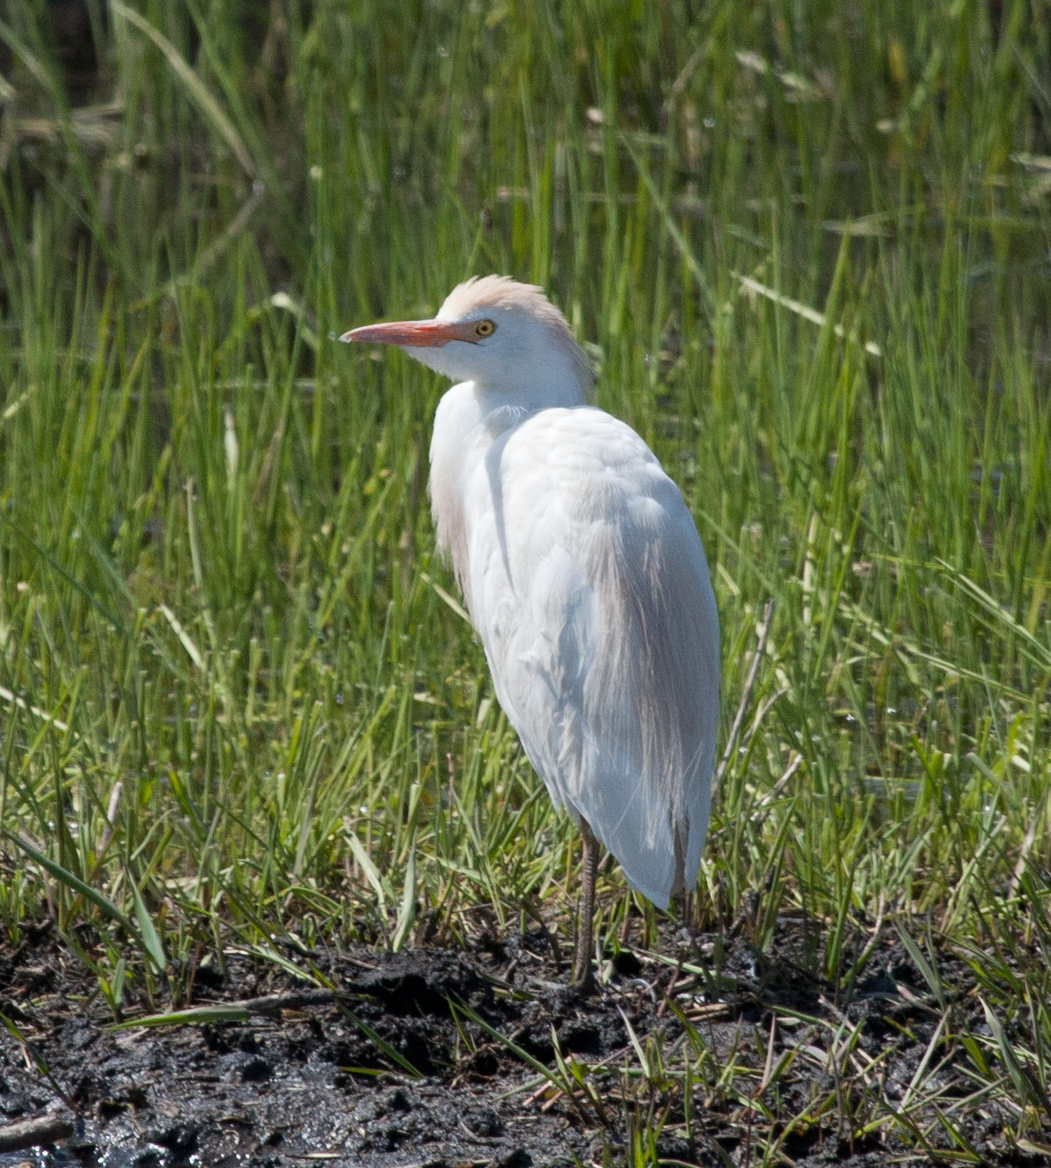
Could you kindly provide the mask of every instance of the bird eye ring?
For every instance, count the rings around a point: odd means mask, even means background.
[[[494,322],[485,318],[477,323],[474,330],[477,337],[484,338],[490,336],[495,332],[496,326]]]

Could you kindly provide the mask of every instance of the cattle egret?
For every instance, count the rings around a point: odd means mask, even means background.
[[[553,800],[576,820],[583,838],[583,880],[573,977],[577,986],[590,986],[595,882],[600,842],[618,859],[630,883],[662,909],[676,892],[693,887],[706,834],[719,702],[719,620],[701,539],[679,491],[638,433],[586,401],[593,375],[563,316],[537,287],[490,275],[456,286],[433,320],[377,324],[348,331],[342,341],[394,344],[435,371],[457,381],[437,406],[430,450],[430,496],[439,549],[448,552],[472,622],[486,653],[498,700]]]

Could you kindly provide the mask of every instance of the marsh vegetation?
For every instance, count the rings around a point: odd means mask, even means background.
[[[1051,838],[1048,833],[1051,519],[1051,19],[1039,0],[821,3],[359,3],[30,2],[8,6],[0,24],[0,938],[9,1080],[19,1047],[42,1050],[63,984],[85,1016],[118,1023],[236,997],[240,978],[309,980],[329,990],[342,953],[427,947],[475,954],[507,1009],[453,1014],[427,1074],[500,1092],[533,1075],[516,1105],[553,1109],[608,1162],[788,1163],[807,1156],[892,1155],[969,1163],[1051,1156]],[[532,1049],[548,1080],[487,1030],[522,1048],[510,1006],[565,978],[578,859],[573,825],[555,814],[499,709],[446,566],[435,559],[426,491],[429,422],[443,384],[399,354],[348,351],[333,338],[374,318],[428,316],[464,276],[496,270],[545,286],[599,369],[597,402],[639,429],[683,489],[707,548],[723,624],[723,772],[689,927],[656,913],[604,864],[599,899],[603,991],[635,1018],[613,1046]],[[372,1026],[373,1074],[410,1075],[420,1066]],[[68,984],[23,977],[38,950],[72,962]],[[754,688],[743,692],[769,601],[775,601]],[[95,1088],[75,1104],[103,1130]]]

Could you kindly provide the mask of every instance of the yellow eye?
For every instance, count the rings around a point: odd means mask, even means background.
[[[494,322],[485,318],[477,323],[474,330],[476,335],[481,338],[487,337],[493,334],[496,330],[496,326]]]

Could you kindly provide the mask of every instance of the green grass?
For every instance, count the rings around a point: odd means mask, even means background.
[[[821,927],[815,969],[847,993],[861,936],[897,926],[969,954],[1026,1072],[985,1065],[1018,1112],[1018,1133],[1040,1123],[1025,1075],[1047,1088],[1051,846],[1048,830],[1051,527],[1049,193],[1051,32],[1041,4],[784,3],[344,4],[335,2],[91,5],[102,71],[91,109],[68,109],[42,1],[11,8],[0,28],[9,61],[0,95],[0,822],[0,924],[12,944],[27,923],[49,913],[119,1004],[126,969],[157,997],[178,996],[188,964],[228,943],[452,943],[540,916],[565,936],[575,893],[576,833],[552,809],[493,699],[482,652],[446,595],[456,590],[434,551],[426,494],[428,423],[444,384],[400,355],[347,351],[333,337],[373,318],[428,315],[464,276],[497,270],[545,285],[601,368],[597,402],[639,429],[683,488],[707,547],[723,625],[724,734],[733,719],[766,600],[777,601],[767,653],[714,813],[696,904],[697,924],[717,930],[747,913],[761,950],[779,914],[803,914]],[[602,930],[619,930],[644,907],[612,865],[601,877]],[[29,863],[19,836],[51,861]]]

